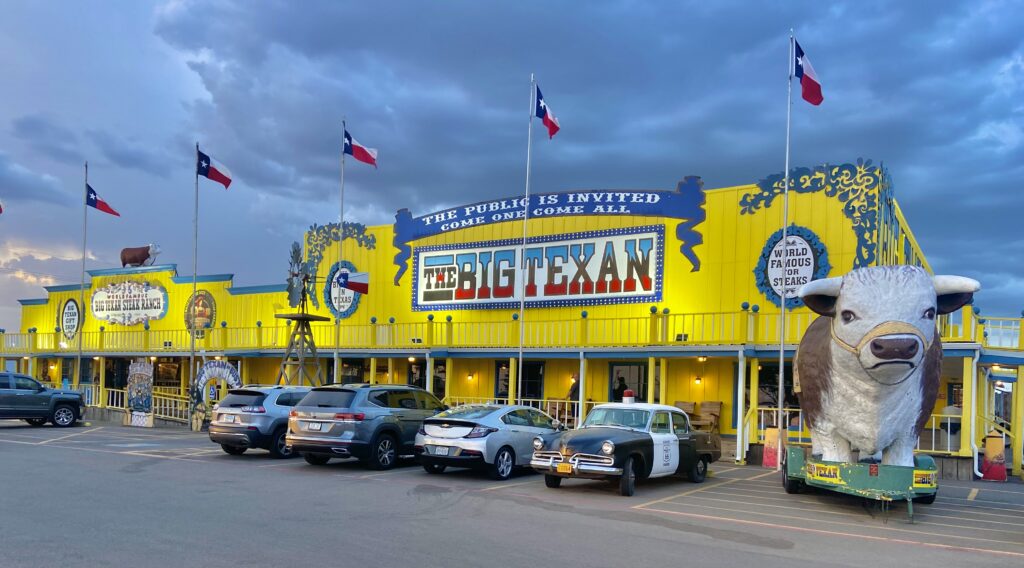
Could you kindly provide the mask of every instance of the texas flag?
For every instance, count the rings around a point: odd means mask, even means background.
[[[548,130],[550,140],[559,131],[560,127],[559,122],[545,102],[539,86],[536,86],[536,106],[535,113],[537,117],[542,119],[543,123]]]
[[[119,217],[121,215],[106,203],[103,199],[99,197],[93,188],[87,184],[86,204],[103,212]]]
[[[813,105],[820,105],[823,100],[821,85],[811,63],[798,43],[794,38],[795,52],[795,69],[794,74],[800,81],[802,92],[802,98]]]
[[[353,139],[346,129],[344,135],[344,145],[343,154],[352,155],[356,160],[378,167],[376,162],[378,153],[376,149],[365,147]]]
[[[368,294],[368,273],[362,272],[348,273],[350,272],[339,272],[336,278],[339,287],[353,291],[362,294]]]
[[[232,181],[232,174],[224,165],[214,161],[207,155],[197,149],[197,174],[216,182],[221,183],[227,190]]]

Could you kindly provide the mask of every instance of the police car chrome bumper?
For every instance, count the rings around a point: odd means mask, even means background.
[[[530,462],[530,467],[542,473],[568,477],[577,476],[621,476],[623,472],[622,468],[614,467],[614,460],[609,456],[602,456],[587,454],[574,454],[567,459],[558,452],[534,452]]]

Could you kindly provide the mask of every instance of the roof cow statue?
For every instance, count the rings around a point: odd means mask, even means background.
[[[844,276],[813,281],[802,287],[799,293],[805,304],[823,317],[816,318],[803,337],[795,360],[801,403],[812,438],[812,452],[825,461],[850,462],[852,449],[859,450],[862,459],[881,453],[882,464],[912,466],[918,437],[934,408],[939,385],[942,350],[935,317],[955,311],[971,301],[980,284],[975,280],[957,276],[930,276],[924,269],[913,266],[879,266],[855,270]]]
[[[131,266],[136,267],[153,265],[157,256],[161,253],[160,246],[150,243],[149,245],[140,247],[130,247],[122,249],[120,256],[122,267]]]

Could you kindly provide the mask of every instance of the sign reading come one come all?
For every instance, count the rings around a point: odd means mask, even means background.
[[[163,318],[167,311],[168,301],[167,291],[162,287],[144,282],[128,281],[109,284],[93,292],[91,299],[91,311],[96,318],[114,324],[133,325]]]

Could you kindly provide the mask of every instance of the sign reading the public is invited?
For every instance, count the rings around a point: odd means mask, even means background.
[[[488,309],[518,307],[521,293],[525,292],[525,304],[530,307],[563,306],[656,302],[661,300],[664,239],[664,227],[660,225],[529,238],[524,249],[519,239],[424,247],[416,249],[414,263],[413,309],[420,310]]]
[[[147,282],[127,281],[108,285],[94,291],[91,298],[91,308],[94,316],[98,319],[121,325],[133,325],[163,318],[167,311],[168,299],[167,291],[159,285],[152,285]]]

